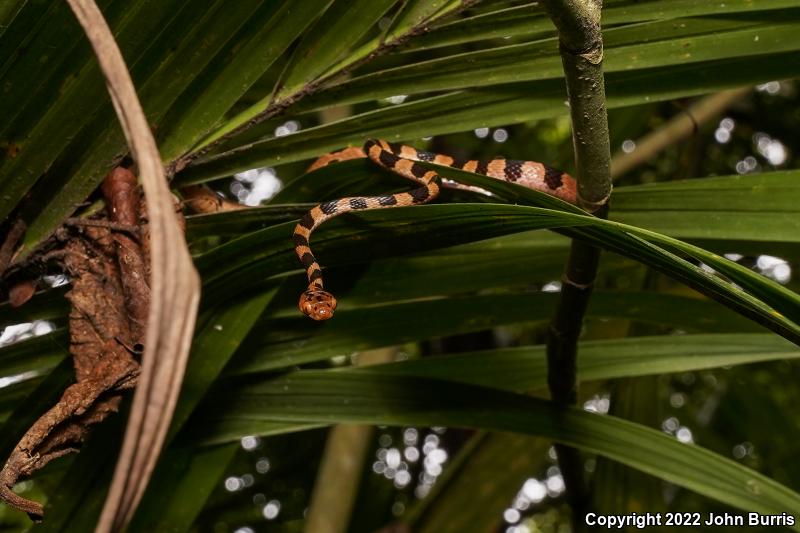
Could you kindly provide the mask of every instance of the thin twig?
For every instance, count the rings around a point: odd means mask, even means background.
[[[103,220],[86,219],[74,217],[71,217],[64,220],[64,224],[68,226],[85,227],[98,227],[116,231],[125,232],[133,235],[137,235],[141,232],[139,226]]]
[[[602,66],[603,51],[600,18],[601,0],[549,0],[543,4],[559,31],[560,47],[572,119],[574,151],[578,182],[578,201],[584,209],[602,218],[607,217],[607,202],[611,192],[609,137]],[[563,279],[559,302],[549,328],[547,345],[548,367],[548,383],[553,401],[559,405],[571,405],[577,401],[577,343],[586,309],[591,295],[599,261],[599,249],[573,239]],[[585,530],[584,518],[589,508],[589,498],[584,477],[584,466],[578,450],[558,443],[556,449],[560,468],[565,481],[567,502],[571,505],[574,531]]]

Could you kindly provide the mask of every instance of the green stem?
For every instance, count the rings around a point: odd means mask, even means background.
[[[607,217],[607,203],[612,187],[610,172],[610,149],[602,67],[603,50],[600,20],[601,0],[547,0],[543,5],[559,31],[560,47],[571,113],[579,206],[602,218]],[[599,261],[599,249],[574,239],[565,270],[561,295],[549,328],[547,345],[548,367],[548,382],[553,402],[563,405],[575,404],[577,397],[577,345],[586,309],[591,295]],[[584,517],[589,510],[589,500],[582,459],[577,449],[563,445],[556,445],[557,456],[566,487],[566,498],[572,509],[574,531],[585,531]]]

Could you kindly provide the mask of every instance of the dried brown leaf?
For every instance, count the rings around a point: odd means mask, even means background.
[[[94,50],[107,83],[110,95],[137,166],[145,195],[150,226],[151,287],[152,297],[148,315],[145,348],[141,373],[126,431],[125,439],[116,467],[112,484],[96,529],[101,532],[122,530],[130,520],[148,482],[163,443],[177,399],[191,342],[199,299],[200,284],[175,215],[172,199],[165,177],[158,150],[120,51],[102,14],[93,0],[67,0],[84,30]]]

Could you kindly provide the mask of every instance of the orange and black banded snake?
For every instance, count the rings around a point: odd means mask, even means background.
[[[500,159],[483,162],[474,160],[458,161],[449,156],[418,150],[410,146],[392,143],[382,140],[368,140],[362,151],[352,148],[341,152],[342,157],[332,154],[322,157],[312,168],[318,168],[334,161],[366,156],[373,162],[387,170],[418,183],[420,187],[407,192],[383,196],[361,197],[348,197],[319,204],[305,214],[295,228],[293,238],[296,253],[307,272],[308,286],[299,299],[299,308],[304,314],[317,321],[331,319],[337,306],[337,299],[323,288],[322,271],[310,248],[309,241],[311,233],[325,221],[347,212],[424,204],[433,200],[438,196],[442,184],[438,174],[417,162],[422,161],[455,168],[514,183],[552,195],[571,203],[576,203],[576,182],[570,175],[538,162]]]

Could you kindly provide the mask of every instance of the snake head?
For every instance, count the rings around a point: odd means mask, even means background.
[[[323,321],[332,318],[337,305],[337,301],[334,296],[330,293],[321,289],[309,289],[302,294],[299,300],[299,309],[306,315],[316,321]]]

